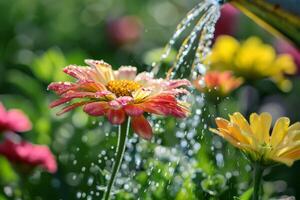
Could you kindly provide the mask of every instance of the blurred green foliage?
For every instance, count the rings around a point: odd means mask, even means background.
[[[79,109],[61,117],[54,116],[57,110],[50,110],[48,104],[57,97],[46,90],[48,84],[53,81],[63,81],[69,78],[62,73],[62,68],[70,64],[82,65],[85,58],[103,59],[115,66],[124,64],[138,66],[139,72],[150,68],[151,62],[157,62],[159,50],[166,43],[179,20],[198,1],[164,0],[67,0],[61,1],[39,0],[17,0],[13,2],[0,0],[0,100],[7,108],[18,108],[27,113],[33,123],[33,130],[21,135],[34,143],[49,145],[57,158],[59,169],[56,174],[51,175],[37,169],[33,174],[27,177],[19,176],[14,170],[8,161],[0,156],[0,200],[18,199],[23,193],[29,199],[99,199],[107,182],[105,178],[109,173],[116,144],[116,128],[101,119],[89,117]],[[117,185],[115,199],[174,199],[179,200],[192,199],[232,199],[234,195],[239,200],[249,199],[251,179],[250,172],[251,168],[241,153],[208,131],[208,126],[214,126],[212,120],[216,115],[226,117],[229,112],[240,111],[246,113],[263,110],[276,105],[279,111],[273,115],[287,115],[295,121],[300,119],[300,113],[295,110],[299,105],[300,81],[299,77],[293,77],[294,87],[290,93],[281,93],[271,82],[263,81],[250,84],[240,89],[230,97],[217,106],[205,101],[204,107],[193,107],[197,119],[192,118],[189,122],[158,118],[153,121],[155,129],[155,142],[146,142],[132,135],[129,150],[125,156],[126,164],[122,169],[120,181]],[[277,181],[266,199],[283,194],[294,195],[300,199],[300,179],[295,175],[299,171],[300,163],[296,163],[289,171],[285,166],[276,167],[267,172],[266,182]],[[140,37],[137,41],[118,46],[111,39],[107,28],[113,20],[128,15],[136,17],[142,23]],[[270,41],[271,37],[242,15],[236,36],[242,39],[254,34]],[[196,124],[192,134],[186,134],[190,128],[183,126],[193,124],[193,119]],[[171,66],[172,59],[165,61],[164,67]],[[174,134],[179,130],[185,134],[179,137]]]

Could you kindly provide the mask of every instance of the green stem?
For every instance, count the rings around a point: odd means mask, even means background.
[[[255,200],[259,200],[260,198],[260,193],[262,178],[263,173],[264,169],[262,165],[258,163],[255,163],[254,166],[253,178],[254,180],[254,185],[253,198],[251,199]]]
[[[115,180],[117,174],[121,165],[125,150],[127,138],[129,132],[130,126],[130,118],[128,118],[127,122],[122,123],[124,124],[119,125],[118,136],[118,142],[117,146],[115,162],[113,166],[112,173],[108,184],[107,189],[104,195],[104,200],[109,200],[110,197],[110,193]]]

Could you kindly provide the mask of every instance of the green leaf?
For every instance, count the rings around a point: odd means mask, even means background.
[[[180,190],[176,196],[176,200],[185,200],[187,199],[192,200],[196,200],[197,198],[194,193],[195,187],[194,183],[193,183],[192,179],[188,178],[184,181],[184,182]]]
[[[60,70],[68,64],[64,55],[59,49],[55,48],[51,48],[42,55],[34,60],[32,66],[31,65],[32,70],[37,77],[42,80],[46,82],[56,81],[65,79],[63,74]]]
[[[8,200],[2,195],[0,195],[0,200]]]
[[[239,197],[234,197],[234,200],[250,200],[253,192],[253,187],[250,188],[246,191]]]

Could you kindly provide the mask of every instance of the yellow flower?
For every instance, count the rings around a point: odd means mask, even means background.
[[[295,123],[290,126],[290,120],[286,117],[282,117],[277,120],[270,135],[270,131],[272,119],[270,113],[263,113],[259,115],[255,113],[251,114],[250,119],[250,123],[238,112],[228,116],[230,117],[230,122],[222,118],[216,118],[216,122],[218,129],[209,129],[213,132],[219,135],[236,147],[243,151],[252,162],[260,162],[264,165],[269,165],[278,162],[291,166],[295,160],[300,159],[300,122]]]
[[[296,66],[291,56],[287,54],[282,54],[277,56],[275,50],[269,45],[262,42],[259,38],[255,37],[250,37],[245,41],[240,44],[237,40],[230,36],[220,36],[217,40],[212,49],[212,51],[206,62],[210,63],[211,69],[218,70],[230,70],[234,72],[236,76],[242,76],[249,80],[253,80],[265,78],[269,78],[273,80],[282,90],[287,91],[291,88],[291,82],[285,78],[285,75],[291,75],[296,73]]]

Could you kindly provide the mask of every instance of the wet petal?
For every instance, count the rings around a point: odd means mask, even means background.
[[[290,121],[289,119],[285,117],[280,117],[276,122],[272,132],[270,141],[271,145],[275,148],[284,138],[286,135],[287,134]]]
[[[152,129],[149,123],[145,118],[143,115],[139,115],[141,116],[133,117],[132,118],[131,124],[134,131],[137,134],[143,138],[147,140],[150,140],[152,138],[153,132],[152,134]]]
[[[299,130],[300,132],[300,122],[297,122],[293,124],[288,128],[288,132],[298,131]]]
[[[108,104],[112,109],[117,110],[121,109],[122,107],[122,106],[119,101],[115,100],[111,100],[113,101],[108,102]]]
[[[60,111],[55,115],[58,115],[59,116],[76,108],[85,104],[89,103],[91,101],[82,101],[84,102],[80,102],[74,103],[70,105],[65,107]]]
[[[237,112],[232,115],[230,115],[230,118],[231,122],[232,122],[238,125],[243,131],[249,133],[247,134],[252,134],[252,132],[249,124],[246,119],[245,119],[241,113]]]
[[[220,128],[227,129],[229,122],[229,121],[222,118],[219,118],[219,117],[215,119],[215,121],[219,129]]]
[[[126,117],[126,115],[123,109],[117,109],[119,110],[111,109],[107,111],[106,115],[109,121],[113,124],[119,125],[123,123],[125,121]]]
[[[71,99],[78,98],[96,98],[96,93],[92,92],[87,92],[75,91],[71,91],[69,92],[68,92],[62,95],[63,98]]]
[[[261,123],[261,127],[262,133],[261,132],[262,138],[265,142],[267,145],[270,141],[270,130],[272,122],[272,116],[268,113],[262,113],[260,116]]]
[[[124,109],[127,115],[132,116],[139,116],[143,114],[144,112],[144,110],[140,107],[136,105],[128,105],[124,107]]]
[[[60,105],[65,103],[71,100],[71,98],[61,98],[56,100],[52,102],[51,101],[50,108],[53,108]]]
[[[115,75],[116,79],[121,80],[134,80],[136,76],[137,72],[137,68],[136,67],[128,66],[121,66],[116,72],[115,70]]]
[[[265,143],[269,144],[269,133],[271,125],[272,119],[271,115],[267,113],[263,113],[260,115],[255,114],[257,113],[253,113],[250,117],[250,126],[253,133],[258,142],[262,144]]]
[[[132,93],[132,97],[134,98],[135,103],[137,103],[141,102],[151,95],[152,91],[153,90],[142,88],[139,89]]]
[[[116,101],[117,101],[121,104],[119,105],[125,106],[132,102],[133,102],[133,98],[129,96],[123,96],[116,99]]]
[[[90,80],[97,81],[101,81],[97,75],[97,73],[93,68],[89,67],[85,67],[73,65],[68,65],[70,66],[65,67],[63,71],[67,74],[79,80],[80,81],[86,81]]]
[[[115,79],[111,65],[110,65],[102,60],[98,60],[86,59],[85,62],[86,63],[95,69],[97,72],[98,77],[102,80],[100,81],[106,85],[107,83],[108,82]]]
[[[86,104],[83,108],[84,112],[85,112],[90,115],[93,116],[100,116],[105,115],[106,112],[108,108],[108,103],[106,102],[94,102]]]
[[[227,141],[234,146],[238,148],[241,148],[241,144],[240,141],[236,140],[237,139],[233,137],[230,132],[229,132],[225,129],[219,128],[218,130],[210,128],[209,130],[214,133],[220,136],[226,140]]]
[[[54,91],[58,94],[60,95],[64,93],[72,88],[76,86],[76,84],[75,83],[65,82],[54,82],[50,84],[49,85],[47,89],[50,90]]]
[[[159,115],[170,116],[181,118],[188,116],[189,112],[188,107],[190,106],[182,104],[180,101],[177,101],[176,97],[172,95],[159,95],[149,98],[144,102],[140,104],[139,104],[143,109],[146,113],[147,112]]]
[[[291,159],[295,161],[300,159],[300,148],[299,148],[295,150],[290,152],[286,155],[284,157],[290,158]]]
[[[252,143],[252,138],[250,137],[245,136],[242,131],[237,125],[233,123],[233,124],[230,123],[227,128],[228,131],[231,135],[233,137],[238,141],[241,143],[250,144]]]
[[[289,158],[283,157],[272,157],[272,160],[285,164],[288,166],[292,166],[292,165],[294,161],[294,160]]]
[[[152,83],[151,82],[153,79],[153,73],[145,72],[141,72],[143,73],[140,73],[136,76],[135,81],[136,81],[145,86],[147,86]]]

